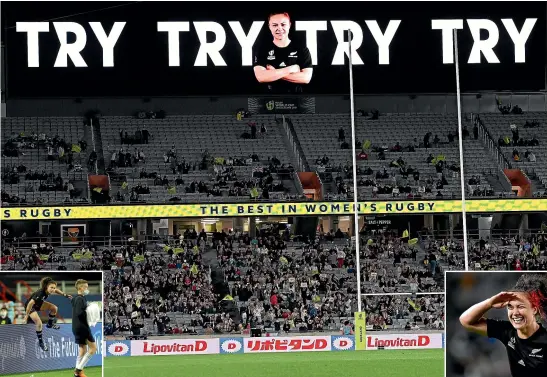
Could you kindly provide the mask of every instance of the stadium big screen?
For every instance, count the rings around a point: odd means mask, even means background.
[[[245,95],[263,93],[265,85],[259,85],[253,73],[254,52],[263,50],[272,39],[267,20],[268,14],[278,11],[280,4],[247,3],[236,6],[231,3],[104,3],[106,10],[97,11],[95,5],[65,4],[60,19],[58,10],[40,2],[26,7],[16,2],[3,5],[4,41],[7,47],[8,93],[11,97],[108,96]],[[472,6],[459,3],[380,3],[357,9],[355,4],[340,2],[302,3],[282,4],[282,12],[289,12],[292,24],[290,36],[296,43],[309,49],[314,75],[303,92],[318,94],[348,94],[347,39],[346,30],[352,29],[355,73],[355,93],[435,93],[455,92],[452,30],[458,30],[461,91],[494,90],[538,90],[544,88],[545,36],[545,8],[543,3],[527,3],[510,11],[479,2]],[[427,79],[433,72],[435,79]]]

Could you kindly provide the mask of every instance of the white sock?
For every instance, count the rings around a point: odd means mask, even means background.
[[[82,356],[78,356],[77,359],[76,364],[76,368],[78,368],[78,366],[80,363],[82,359]]]
[[[86,353],[81,359],[79,363],[80,364],[77,364],[76,368],[80,370],[83,370],[85,366],[93,356],[91,353],[87,352]]]

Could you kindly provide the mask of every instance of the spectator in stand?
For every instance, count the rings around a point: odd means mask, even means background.
[[[344,142],[345,140],[345,131],[343,127],[340,127],[338,131],[338,141],[340,142]]]
[[[8,312],[7,308],[3,307],[1,307],[0,310],[0,325],[7,325],[12,324],[12,320],[8,316]]]

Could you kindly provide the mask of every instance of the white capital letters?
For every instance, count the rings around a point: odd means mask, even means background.
[[[237,39],[242,49],[242,66],[251,66],[253,61],[252,48],[259,34],[264,23],[264,21],[254,21],[250,29],[248,34],[246,36],[239,21],[229,21],[228,23]]]
[[[503,19],[501,20],[505,27],[513,42],[515,46],[515,63],[525,63],[526,58],[525,49],[525,45],[538,18],[529,18],[531,19],[526,19],[520,33],[518,31],[512,19]]]
[[[49,22],[16,22],[16,32],[23,32],[27,33],[27,55],[28,67],[39,67],[39,32],[49,32]]]
[[[467,21],[474,41],[469,58],[468,63],[481,63],[481,51],[488,63],[499,63],[499,60],[492,49],[496,46],[499,39],[499,30],[497,26],[493,21],[485,19],[468,19]],[[480,29],[484,29],[488,31],[488,37],[485,41],[480,39]]]
[[[194,66],[207,66],[207,56],[209,56],[215,66],[225,66],[227,65],[220,53],[220,51],[224,46],[226,42],[226,33],[223,27],[219,23],[206,21],[207,22],[194,22],[194,26],[200,42],[200,47],[195,61]],[[207,42],[206,36],[208,31],[215,33],[215,41],[210,43]]]
[[[449,20],[432,20],[432,30],[442,30],[442,42],[443,64],[454,64],[454,48],[453,29],[463,29],[463,19],[451,19]]]
[[[189,22],[158,22],[157,25],[158,32],[168,32],[168,48],[169,66],[173,66],[176,67],[180,66],[180,51],[179,32],[188,32],[190,29]]]
[[[352,65],[360,65],[364,64],[356,50],[360,47],[363,41],[363,35],[361,27],[355,21],[331,21],[338,44],[333,58],[332,65],[344,65],[344,53],[349,57],[349,43],[344,41],[344,35],[346,35],[349,28],[352,34]]]
[[[103,67],[114,67],[114,48],[117,42],[126,23],[127,22],[115,22],[109,35],[107,35],[101,23],[99,22],[91,22],[89,23],[99,42],[103,50]]]
[[[57,34],[60,44],[59,51],[55,62],[54,67],[68,67],[68,56],[70,58],[76,67],[87,67],[87,65],[80,53],[85,47],[87,40],[87,35],[84,28],[80,24],[73,22],[54,22],[53,24]],[[69,45],[68,41],[68,33],[75,33],[75,41]]]
[[[318,52],[317,45],[317,31],[327,31],[327,21],[296,21],[295,26],[296,31],[306,31],[306,44],[310,52],[312,59],[312,64],[317,66],[318,62],[318,58],[317,53]]]
[[[401,22],[400,20],[390,20],[390,21],[383,35],[378,24],[376,20],[369,20],[365,21],[379,48],[379,64],[384,65],[389,65],[389,47],[392,40]]]

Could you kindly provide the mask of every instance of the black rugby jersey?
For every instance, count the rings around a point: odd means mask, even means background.
[[[76,295],[71,302],[72,306],[72,327],[73,333],[79,333],[83,331],[89,329],[89,325],[87,322],[87,315],[86,311],[88,304],[85,296],[81,295]]]
[[[277,69],[284,68],[295,64],[299,66],[301,70],[308,68],[313,68],[311,55],[309,49],[302,43],[291,40],[288,46],[283,48],[276,46],[273,41],[260,45],[254,52],[254,66],[261,66],[265,68],[270,65]],[[268,93],[299,93],[303,91],[302,84],[292,83],[281,79],[274,82],[261,84],[266,88]]]
[[[503,321],[487,319],[487,333],[488,337],[500,340],[506,346],[512,377],[543,377],[547,376],[547,366],[545,358],[547,357],[547,330],[542,325],[529,339],[520,339],[517,334],[517,330],[512,325],[509,321]]]
[[[45,290],[39,289],[32,294],[30,298],[26,301],[25,306],[25,311],[30,300],[34,300],[35,302],[33,306],[33,310],[39,311],[43,303],[48,297],[49,295]]]

